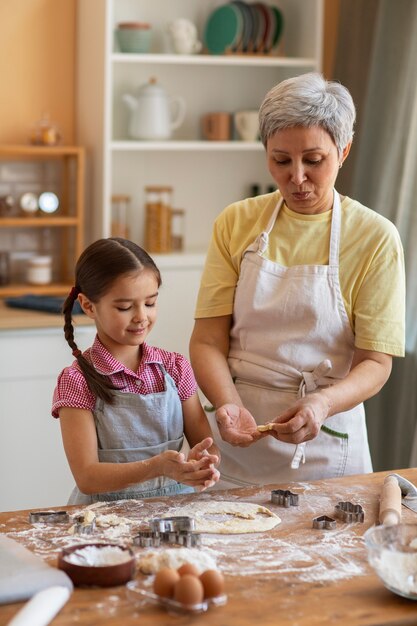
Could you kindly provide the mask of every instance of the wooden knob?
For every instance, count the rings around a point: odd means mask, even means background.
[[[399,523],[401,520],[401,490],[396,477],[390,475],[385,478],[381,494],[379,520],[381,524],[388,525],[393,525]]]

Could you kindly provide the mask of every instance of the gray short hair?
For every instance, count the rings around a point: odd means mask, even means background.
[[[356,116],[355,106],[348,90],[344,86],[337,82],[325,80],[321,74],[312,72],[282,81],[269,91],[261,105],[259,112],[259,122],[261,139],[265,147],[269,138],[278,131],[289,127],[300,126],[308,127],[315,126],[320,126],[330,134],[340,154],[353,137],[353,128]]]

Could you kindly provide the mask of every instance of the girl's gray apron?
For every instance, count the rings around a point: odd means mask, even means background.
[[[229,356],[229,367],[244,406],[251,412],[258,424],[269,422],[294,403],[296,399],[320,387],[326,387],[346,377],[351,367],[354,348],[354,337],[344,305],[339,284],[339,251],[341,212],[339,195],[334,191],[329,258],[329,265],[312,265],[284,267],[262,256],[268,247],[269,236],[283,202],[277,204],[266,230],[245,250],[235,297]],[[213,413],[207,413],[221,451],[221,480],[217,486],[221,488],[251,484],[263,484],[286,481],[313,480],[372,471],[363,404],[352,409],[328,418],[317,437],[306,444],[306,462],[296,469],[290,467],[296,447],[268,436],[246,448],[232,446],[221,440]]]
[[[174,381],[161,364],[157,362],[164,375],[165,391],[144,395],[115,391],[115,402],[111,405],[98,398],[93,412],[95,420],[98,443],[98,455],[100,462],[119,463],[147,460],[167,450],[180,451],[183,445],[183,419],[182,406]],[[162,476],[151,480],[133,485],[120,491],[88,495],[82,493],[75,487],[67,504],[88,504],[99,501],[111,501],[129,498],[143,498],[194,492],[193,488]]]

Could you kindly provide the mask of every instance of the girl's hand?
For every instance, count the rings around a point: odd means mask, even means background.
[[[202,455],[202,459],[185,460],[184,454],[169,450],[159,455],[161,459],[161,474],[179,482],[192,486],[199,490],[203,490],[217,482],[220,476],[210,459],[210,455]]]
[[[308,441],[315,438],[319,433],[322,425],[329,414],[329,404],[324,394],[318,393],[312,393],[296,401],[293,406],[288,409],[278,416],[271,424],[272,428],[264,434],[268,434],[283,442],[297,444]]]
[[[223,440],[235,446],[246,447],[259,439],[261,435],[257,430],[257,425],[254,418],[248,410],[235,404],[225,404],[218,408],[216,412],[216,419],[220,434]]]
[[[207,451],[214,445],[213,439],[211,437],[207,437],[193,447],[189,452],[187,461],[197,461],[203,458],[207,460],[210,464],[219,465],[219,456],[216,454],[211,454]]]

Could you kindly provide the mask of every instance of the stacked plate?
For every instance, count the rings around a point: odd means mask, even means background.
[[[206,23],[204,33],[204,42],[208,53],[214,54],[237,53],[270,54],[279,42],[283,29],[283,14],[277,7],[268,5],[262,2],[247,3],[242,0],[233,0],[228,3],[220,6],[211,12]]]

